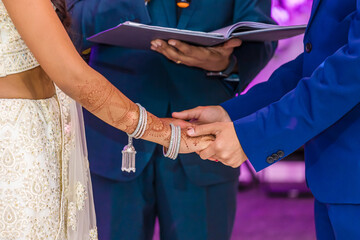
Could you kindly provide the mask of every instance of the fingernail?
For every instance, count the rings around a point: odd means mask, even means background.
[[[187,134],[190,135],[194,135],[195,133],[194,128],[188,128],[187,130]]]
[[[174,46],[176,45],[176,42],[171,40],[168,42],[169,45]]]
[[[215,160],[215,162],[219,162],[219,160]]]
[[[155,52],[156,48],[157,47],[152,46],[151,45],[151,50],[154,50]]]
[[[156,43],[157,47],[161,47],[162,45],[163,44],[159,41],[156,41]]]

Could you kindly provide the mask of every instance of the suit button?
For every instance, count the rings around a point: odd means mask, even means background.
[[[271,164],[275,162],[274,158],[272,156],[268,156],[266,160],[267,163]]]
[[[277,154],[279,157],[280,158],[284,157],[285,153],[284,155],[284,151],[281,150],[277,152]]]
[[[278,154],[274,153],[276,154],[272,154],[272,157],[275,161],[279,160],[280,156],[279,158]]]
[[[308,53],[310,53],[312,49],[312,45],[309,41],[305,46],[305,51]]]

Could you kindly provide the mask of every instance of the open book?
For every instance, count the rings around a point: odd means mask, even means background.
[[[184,30],[174,28],[170,28],[141,24],[128,21],[114,27],[89,37],[88,40],[97,43],[106,44],[125,47],[139,49],[150,49],[150,42],[155,39],[161,39],[165,40],[174,39],[190,43],[195,45],[208,46],[212,46],[220,44],[232,38],[238,38],[244,41],[273,41],[292,37],[304,33],[307,25],[281,26],[255,22],[240,22],[217,30],[212,32],[207,32]]]

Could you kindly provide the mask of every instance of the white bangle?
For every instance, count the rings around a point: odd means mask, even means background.
[[[171,137],[169,147],[166,152],[165,149],[165,147],[163,147],[163,152],[164,156],[174,160],[177,158],[180,149],[181,137],[181,128],[178,126],[175,127],[172,123],[170,124],[171,128]]]
[[[141,107],[140,111],[141,111],[142,120],[140,128],[138,134],[135,135],[134,138],[138,139],[142,137],[145,132],[147,123],[147,110],[146,112],[145,108]]]
[[[171,136],[168,150],[167,151],[166,153],[165,151],[165,147],[163,147],[163,153],[165,157],[169,157],[170,155],[170,153],[172,149],[174,138],[175,129],[173,124],[172,123],[170,124],[171,130]]]
[[[175,159],[177,158],[179,153],[181,141],[181,130],[180,126],[177,126],[177,134],[178,138],[176,144],[176,148],[174,158]]]
[[[134,138],[138,139],[142,137],[145,132],[147,123],[147,112],[144,107],[143,107],[138,103],[135,104],[139,107],[139,120],[137,126],[135,130],[132,134],[128,134],[128,136]]]
[[[135,130],[132,134],[128,134],[129,139],[128,140],[128,145],[125,146],[122,152],[122,171],[129,172],[134,172],[136,171],[135,164],[135,159],[136,151],[133,145],[133,138],[137,139],[142,137],[145,132],[147,123],[147,113],[146,109],[139,104],[135,104],[139,107],[139,120],[137,126]]]

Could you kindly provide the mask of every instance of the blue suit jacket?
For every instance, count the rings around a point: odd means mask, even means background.
[[[282,152],[288,155],[305,143],[305,155],[306,173],[308,185],[316,198],[320,201],[330,203],[360,203],[360,53],[360,0],[315,0],[313,4],[312,13],[304,39],[304,52],[294,60],[280,67],[271,77],[268,82],[254,86],[247,94],[226,102],[222,105],[228,112],[233,120],[236,131],[244,150],[254,167],[258,171],[281,159]]]
[[[137,21],[148,24],[194,30],[209,31],[220,28],[241,20],[272,22],[270,16],[270,0],[200,0],[192,1],[190,7],[183,10],[177,23],[175,0],[152,0],[146,8],[143,0],[69,0],[68,5],[73,18],[74,40],[81,44],[83,49],[93,46],[90,58],[90,65],[101,73],[134,102],[140,102],[147,110],[160,117],[166,117],[170,111],[177,111],[201,105],[207,105],[218,104],[231,98],[239,89],[243,89],[270,59],[274,51],[274,43],[246,43],[235,50],[239,65],[239,74],[241,81],[237,89],[231,88],[221,79],[207,78],[204,70],[175,64],[156,52],[130,49],[105,45],[92,45],[85,39],[96,33],[116,25],[126,20]],[[137,153],[136,174],[129,174],[121,172],[121,152],[127,141],[127,135],[107,125],[90,114],[84,112],[88,144],[90,165],[92,172],[112,179],[125,181],[133,179],[140,174],[152,155],[156,144],[139,140],[134,141]],[[238,175],[238,169],[233,169],[202,160],[194,154],[180,156],[188,177],[199,185],[206,185],[236,179]]]

